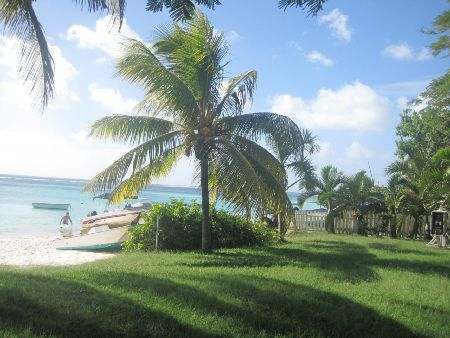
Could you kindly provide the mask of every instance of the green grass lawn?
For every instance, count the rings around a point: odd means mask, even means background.
[[[400,337],[433,336],[450,337],[450,251],[426,247],[422,242],[367,238],[353,236],[318,234],[300,234],[289,238],[289,243],[272,247],[222,250],[208,255],[197,253],[143,253],[121,254],[112,259],[73,267],[19,269],[0,267],[0,336],[78,336],[83,337],[114,336],[293,336]]]

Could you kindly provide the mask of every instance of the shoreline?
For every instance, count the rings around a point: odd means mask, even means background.
[[[67,250],[57,250],[54,246],[54,241],[58,238],[55,236],[31,236],[23,237],[10,236],[6,237],[0,237],[0,267],[4,266],[17,267],[50,266],[65,266],[76,265],[114,257],[117,254],[107,253]]]

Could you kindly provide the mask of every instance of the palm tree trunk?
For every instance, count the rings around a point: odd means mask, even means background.
[[[334,215],[332,207],[330,202],[328,202],[327,205],[328,212],[325,218],[325,226],[327,232],[335,234],[334,221]]]
[[[209,198],[208,175],[208,156],[204,155],[200,158],[201,166],[201,182],[202,204],[202,250],[206,252],[211,250],[210,244],[210,240],[209,217]]]

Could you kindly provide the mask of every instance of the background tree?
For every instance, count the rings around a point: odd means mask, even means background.
[[[317,139],[309,130],[296,127],[295,132],[291,133],[284,138],[283,142],[279,142],[279,139],[269,138],[268,142],[272,151],[280,162],[284,167],[286,171],[291,171],[294,175],[294,182],[285,181],[285,190],[287,191],[292,187],[298,184],[303,177],[312,175],[314,170],[313,166],[310,159],[310,156],[319,150]],[[289,220],[278,217],[278,224],[281,237],[283,237],[287,230]]]
[[[346,178],[336,193],[336,208],[340,211],[345,210],[354,212],[357,223],[357,228],[356,230],[358,234],[367,234],[367,229],[364,217],[366,215],[370,212],[382,212],[384,200],[382,192],[375,185],[373,179],[368,176],[365,171],[359,171],[354,175]]]
[[[223,34],[218,34],[203,14],[196,12],[191,20],[182,26],[175,24],[158,31],[158,37],[151,47],[139,41],[130,39],[124,44],[124,51],[117,64],[118,73],[125,79],[144,88],[146,95],[136,108],[146,116],[113,115],[99,120],[92,127],[91,134],[96,137],[126,142],[135,146],[89,182],[87,189],[98,193],[112,189],[111,201],[121,201],[124,197],[135,195],[156,178],[166,175],[182,155],[195,157],[198,164],[197,168],[201,186],[203,222],[202,229],[202,250],[209,250],[209,188],[211,184],[220,197],[238,209],[245,208],[247,202],[287,215],[292,210],[290,201],[285,191],[286,173],[281,163],[267,150],[256,142],[268,138],[281,142],[291,139],[290,134],[296,132],[297,126],[287,117],[270,113],[259,113],[243,114],[244,107],[251,101],[256,84],[256,71],[248,71],[231,78],[224,84],[227,47]]]
[[[434,19],[433,24],[431,29],[425,31],[426,33],[436,35],[438,36],[435,42],[430,45],[432,52],[435,56],[442,54],[446,54],[445,56],[449,57],[450,43],[450,38],[449,34],[450,26],[450,10],[445,11]]]
[[[303,205],[305,201],[309,198],[316,196],[319,204],[327,209],[327,214],[325,222],[326,230],[332,233],[335,232],[333,219],[336,217],[340,210],[337,203],[338,191],[341,186],[345,181],[345,175],[335,167],[331,165],[323,166],[319,178],[315,175],[313,170],[311,170],[306,167],[302,172],[302,176],[299,183],[301,188],[300,194],[298,198],[298,204]]]

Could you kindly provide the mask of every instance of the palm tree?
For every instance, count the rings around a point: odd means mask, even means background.
[[[54,94],[54,64],[45,35],[44,31],[38,19],[33,6],[36,0],[0,0],[0,21],[4,26],[7,34],[17,37],[21,42],[21,47],[20,51],[21,55],[19,73],[26,81],[31,83],[31,90],[40,101],[43,107],[45,107]],[[86,7],[91,12],[97,11],[104,12],[111,14],[114,20],[118,20],[121,24],[124,13],[125,0],[74,0],[73,2],[80,4],[82,8]]]
[[[402,204],[403,200],[402,190],[397,178],[395,177],[390,177],[387,183],[387,186],[383,188],[384,200],[385,208],[387,212],[389,218],[390,226],[390,237],[397,237],[397,231],[398,215],[401,211]]]
[[[384,204],[384,197],[381,191],[376,187],[372,178],[368,177],[365,171],[359,171],[354,175],[345,179],[337,194],[337,202],[338,208],[342,210],[351,210],[355,213],[357,224],[357,234],[365,234],[366,230],[364,226],[364,216],[371,211],[378,212],[382,211]]]
[[[295,181],[289,184],[287,180],[285,182],[285,189],[286,191],[295,185],[306,175],[310,175],[314,170],[309,158],[309,156],[319,150],[317,139],[309,130],[296,127],[293,134],[289,136],[293,137],[287,142],[284,139],[282,143],[274,139],[269,140],[270,147],[276,157],[284,167],[286,170],[290,170],[294,173],[296,177]],[[287,220],[283,220],[279,217],[278,222],[280,235],[283,236],[287,229]]]
[[[435,200],[430,199],[430,194],[435,188],[430,178],[431,169],[427,164],[428,161],[419,156],[415,156],[411,153],[412,156],[409,155],[402,159],[398,159],[388,166],[386,172],[399,184],[402,201],[402,210],[414,217],[414,225],[409,237],[417,237],[421,221],[423,216],[427,216],[437,206]]]
[[[334,233],[334,225],[333,220],[338,212],[338,204],[336,203],[338,191],[345,179],[345,175],[332,165],[328,165],[322,168],[320,177],[317,177],[314,173],[314,171],[308,168],[307,164],[305,164],[305,169],[302,170],[303,175],[300,181],[300,185],[302,188],[301,192],[298,198],[298,204],[302,206],[309,197],[317,196],[319,204],[327,208],[326,225],[327,231]]]
[[[191,19],[181,26],[176,23],[158,31],[156,40],[151,46],[130,38],[124,45],[124,51],[117,64],[117,72],[125,79],[144,88],[146,94],[136,108],[146,115],[138,116],[116,115],[103,118],[93,124],[91,134],[96,137],[131,143],[134,147],[89,182],[87,189],[96,192],[112,190],[111,199],[114,203],[121,200],[126,196],[134,195],[156,178],[166,175],[181,157],[194,155],[198,163],[197,170],[201,185],[203,218],[202,231],[202,250],[209,250],[209,199],[210,184],[219,196],[237,209],[244,209],[250,201],[255,205],[285,214],[290,214],[291,205],[285,190],[286,173],[281,163],[267,150],[256,142],[260,140],[289,141],[297,128],[294,122],[286,117],[267,112],[243,114],[243,109],[252,100],[257,75],[255,71],[247,71],[225,81],[224,75],[226,62],[227,46],[222,34],[217,34],[204,15],[197,11]]]

